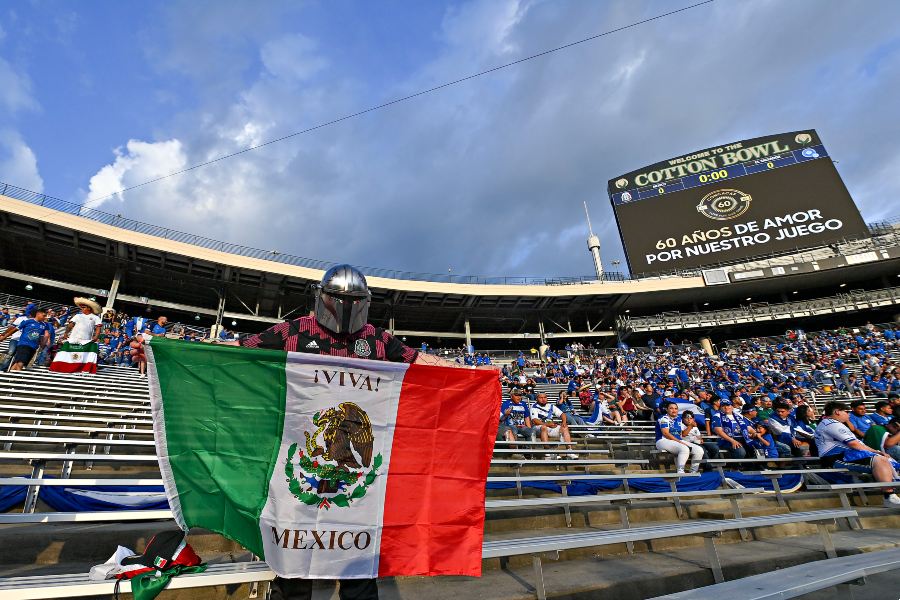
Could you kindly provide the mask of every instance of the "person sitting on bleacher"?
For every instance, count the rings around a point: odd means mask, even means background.
[[[794,420],[791,414],[791,408],[785,401],[780,401],[774,404],[774,412],[766,419],[759,419],[764,422],[775,441],[778,452],[782,457],[788,457],[792,455],[802,456],[802,451],[801,444],[793,436]]]
[[[754,422],[754,429],[756,433],[753,439],[748,442],[749,447],[753,449],[758,458],[773,458],[786,457],[779,450],[777,443],[769,429],[766,422]],[[788,457],[791,452],[787,452]]]
[[[703,440],[703,435],[694,414],[690,410],[686,410],[681,414],[682,430],[682,439],[702,447],[706,458],[713,459],[719,458],[720,451],[716,442],[707,442]]]
[[[885,426],[893,417],[893,409],[888,401],[884,400],[878,400],[874,406],[874,412],[869,415],[873,423],[878,425]]]
[[[824,407],[824,417],[816,429],[815,442],[819,450],[820,462],[824,468],[844,468],[856,473],[870,474],[877,482],[890,482],[896,480],[898,476],[891,459],[885,452],[871,448],[859,441],[846,425],[849,418],[848,406],[842,402],[830,401]],[[900,508],[900,498],[891,487],[884,490],[884,504],[889,507]]]
[[[729,458],[736,459],[746,458],[747,452],[743,440],[755,437],[756,433],[750,424],[739,414],[734,413],[732,400],[720,400],[720,412],[711,416],[711,425],[713,433],[719,437],[718,445],[721,450],[727,453]]]
[[[560,390],[557,402],[556,403],[557,408],[566,416],[566,422],[578,425],[584,425],[585,421],[581,416],[576,413],[574,405],[565,390]]]
[[[702,447],[682,439],[682,423],[678,413],[678,404],[670,401],[666,407],[666,414],[659,418],[655,426],[656,438],[656,448],[661,451],[669,452],[675,456],[676,467],[678,473],[685,473],[685,467],[690,456],[691,460],[691,473],[698,472],[704,453]]]
[[[862,442],[868,446],[880,450],[888,455],[896,462],[900,462],[900,418],[894,417],[884,425],[874,424],[869,428]]]
[[[510,393],[510,399],[501,404],[501,428],[499,433],[507,440],[514,442],[520,437],[527,441],[535,441],[539,430],[532,425],[529,408],[527,404],[522,401],[522,391],[514,388]]]
[[[852,427],[848,426],[858,438],[862,439],[873,422],[872,418],[867,413],[864,400],[855,400],[850,405],[851,412],[848,417],[849,423]]]
[[[800,445],[797,447],[800,452],[799,456],[814,456],[818,454],[815,447],[814,438],[815,430],[813,420],[815,416],[811,413],[810,406],[804,404],[797,406],[793,420],[792,436]]]
[[[547,394],[542,392],[537,394],[536,403],[531,406],[530,411],[531,422],[534,427],[539,429],[539,434],[541,442],[549,442],[551,438],[571,444],[571,438],[565,415],[553,404],[549,404]],[[550,460],[558,460],[560,456],[549,454],[545,456]],[[568,458],[577,459],[578,454],[568,454]]]

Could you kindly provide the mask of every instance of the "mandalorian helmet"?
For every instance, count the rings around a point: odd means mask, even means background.
[[[315,314],[316,319],[321,326],[337,334],[348,334],[358,332],[367,322],[371,296],[365,277],[357,268],[347,264],[341,264],[330,268],[325,273],[316,291]]]

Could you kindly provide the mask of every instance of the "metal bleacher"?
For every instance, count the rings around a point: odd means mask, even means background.
[[[845,488],[829,487],[814,479],[800,492],[770,494],[760,487],[681,491],[677,483],[699,475],[680,475],[664,468],[651,468],[652,424],[637,422],[624,426],[573,428],[573,442],[577,459],[546,459],[545,452],[556,452],[556,443],[498,443],[487,481],[500,489],[488,489],[483,554],[486,580],[525,565],[528,573],[519,575],[523,593],[545,598],[564,592],[544,569],[547,558],[559,559],[561,567],[603,554],[604,560],[639,556],[664,541],[669,549],[703,548],[707,584],[726,580],[721,556],[732,546],[764,539],[812,536],[829,559],[838,558],[834,532],[861,533],[857,526],[876,531],[892,518],[887,509],[867,506],[863,497],[852,503]],[[95,376],[52,373],[42,366],[0,376],[0,486],[27,486],[27,494],[21,505],[0,514],[0,546],[18,536],[69,539],[75,528],[95,524],[131,532],[143,526],[147,533],[173,526],[169,510],[56,511],[42,498],[42,489],[61,486],[67,489],[121,485],[158,489],[161,483],[153,442],[147,382],[133,369],[103,365]],[[0,598],[58,598],[112,593],[112,582],[88,582],[85,565],[63,555],[50,565],[10,565],[0,568]],[[273,573],[231,545],[216,546],[205,537],[212,566],[206,573],[175,578],[172,589],[246,585],[271,580]],[[801,461],[750,461],[745,465],[749,471],[776,478],[787,473],[813,474],[816,468]],[[585,495],[571,495],[573,485],[618,481],[622,487]],[[669,488],[665,492],[642,491],[633,484],[650,478]],[[109,544],[107,555],[114,550],[113,536],[95,528],[96,544]],[[537,386],[553,400],[563,384]],[[209,590],[207,598],[226,597]]]

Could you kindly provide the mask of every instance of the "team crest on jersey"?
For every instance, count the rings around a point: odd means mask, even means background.
[[[369,343],[364,339],[356,339],[354,346],[354,354],[361,357],[368,357],[371,353],[371,349]]]
[[[365,411],[355,403],[346,402],[315,414],[313,418],[314,433],[304,432],[305,446],[296,441],[289,448],[285,469],[289,489],[293,496],[305,504],[327,509],[333,506],[346,507],[365,496],[369,487],[375,480],[383,461],[381,453],[373,457],[374,438],[370,420]]]

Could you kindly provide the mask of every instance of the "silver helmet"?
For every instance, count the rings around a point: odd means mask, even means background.
[[[371,296],[365,277],[361,271],[348,264],[341,264],[328,269],[317,287],[315,309],[315,315],[319,324],[335,334],[346,334],[358,332],[367,322]]]

